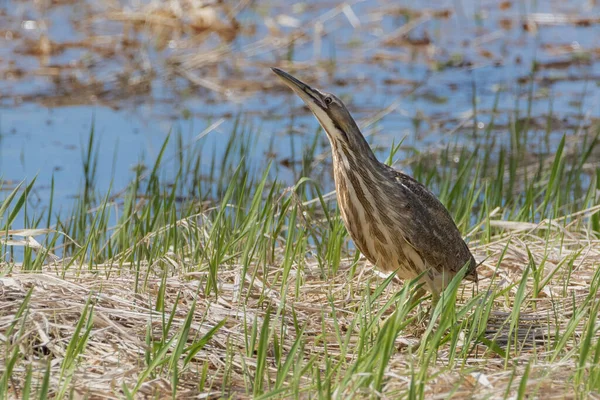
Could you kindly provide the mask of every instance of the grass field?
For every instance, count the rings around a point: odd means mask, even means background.
[[[314,140],[304,146],[297,185],[288,188],[276,180],[278,166],[248,162],[244,155],[251,147],[253,132],[240,126],[231,134],[225,157],[211,160],[209,169],[199,167],[203,144],[174,132],[151,168],[137,171],[129,187],[117,193],[94,192],[97,155],[93,131],[84,154],[84,183],[75,208],[66,216],[49,208],[39,215],[27,209],[36,182],[25,182],[10,192],[0,206],[2,253],[0,293],[1,398],[65,398],[332,398],[379,397],[390,398],[580,398],[600,396],[600,295],[600,170],[595,126],[564,136],[554,151],[531,155],[527,124],[512,124],[510,146],[497,146],[490,129],[474,139],[474,149],[455,145],[423,152],[393,145],[387,158],[432,188],[451,211],[480,265],[480,285],[453,283],[434,312],[432,324],[424,316],[431,299],[426,298],[413,308],[409,300],[416,285],[381,275],[352,248],[330,193],[321,193],[322,182],[309,179],[318,168],[330,169]],[[12,230],[17,218],[26,229]]]
[[[131,175],[130,184],[103,192],[96,189],[109,155],[99,153],[99,133],[82,131],[82,179],[72,208],[65,207],[56,181],[28,180],[15,185],[0,173],[0,399],[247,398],[525,399],[600,398],[600,127],[597,117],[597,48],[593,2],[561,8],[563,2],[455,1],[440,9],[410,8],[394,2],[298,2],[292,8],[281,2],[172,1],[166,2],[32,2],[35,13],[0,6],[1,35],[15,50],[0,54],[0,67],[11,91],[0,95],[7,114],[22,103],[52,107],[76,105],[69,111],[83,113],[98,107],[125,109],[154,104],[142,116],[149,125],[182,120],[208,122],[209,129],[194,137],[174,128],[147,169],[142,161],[131,171],[112,171],[113,176]],[[324,135],[295,103],[290,107],[268,66],[284,67],[312,84],[340,89],[382,159],[427,185],[449,209],[479,263],[479,285],[453,281],[433,311],[429,296],[412,303],[417,286],[380,273],[355,250],[339,217],[332,188],[330,148]],[[39,130],[44,136],[63,135],[61,121],[51,124],[45,109]],[[284,155],[258,147],[257,140],[271,134],[271,143],[291,143]],[[1,125],[0,145],[30,130],[7,132]],[[228,141],[221,149],[205,140],[217,133]],[[226,120],[231,132],[212,130]],[[545,6],[560,2],[556,15]],[[20,162],[31,156],[24,148]]]

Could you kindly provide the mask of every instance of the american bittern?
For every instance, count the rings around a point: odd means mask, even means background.
[[[356,246],[369,261],[384,272],[396,272],[400,279],[414,279],[424,272],[421,281],[432,294],[433,304],[437,303],[440,295],[455,275],[468,263],[465,279],[477,282],[476,262],[448,211],[432,192],[414,179],[378,161],[354,120],[340,99],[333,95],[314,89],[280,69],[271,69],[301,98],[316,117],[325,131],[332,148],[334,177],[340,213],[347,229]]]

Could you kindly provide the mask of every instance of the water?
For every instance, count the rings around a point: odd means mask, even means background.
[[[293,94],[283,88],[267,68],[274,64],[286,69],[286,58],[294,62],[297,77],[344,98],[355,116],[363,122],[391,104],[392,111],[364,130],[372,143],[385,150],[394,142],[419,149],[456,142],[472,146],[473,102],[477,103],[479,132],[485,128],[498,95],[495,136],[500,143],[510,142],[508,128],[516,108],[525,116],[530,86],[528,78],[534,61],[540,66],[534,77],[532,115],[544,121],[550,108],[559,122],[551,136],[550,152],[563,134],[573,135],[599,116],[600,93],[596,83],[600,73],[598,42],[600,7],[589,1],[511,2],[482,1],[424,2],[417,8],[410,8],[410,2],[362,1],[341,8],[340,3],[311,1],[288,6],[265,2],[237,11],[235,2],[217,11],[218,20],[227,25],[226,13],[234,13],[241,28],[230,43],[215,33],[201,40],[185,34],[170,36],[156,29],[142,30],[106,17],[108,12],[139,10],[145,5],[162,3],[124,2],[123,8],[83,1],[42,8],[34,1],[1,1],[0,7],[0,70],[5,78],[0,82],[0,175],[6,189],[37,176],[35,208],[43,209],[47,203],[51,178],[55,178],[55,207],[67,209],[82,186],[82,155],[93,123],[98,141],[99,157],[97,191],[122,189],[134,175],[132,169],[140,163],[151,164],[169,132],[181,130],[189,140],[223,117],[224,123],[205,137],[205,149],[220,152],[240,112],[256,132],[256,150],[247,157],[261,162],[273,142],[277,160],[290,159],[291,139],[297,150],[316,131],[317,123]],[[27,39],[39,44],[44,34],[56,45],[72,43],[67,48],[44,55],[27,55]],[[183,63],[187,72],[216,86],[209,89],[194,85],[173,66],[173,59]],[[190,58],[216,51],[225,51],[218,61],[201,67]],[[293,125],[305,134],[286,138],[292,113],[296,114]],[[415,23],[407,36],[389,36],[407,24]],[[281,178],[293,182],[297,177],[280,167]],[[94,45],[71,45],[91,38]],[[189,20],[189,10],[183,13],[182,21]],[[292,34],[298,38],[290,45]]]

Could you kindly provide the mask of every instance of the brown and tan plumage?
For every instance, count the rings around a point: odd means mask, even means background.
[[[465,279],[477,282],[476,262],[448,211],[432,192],[414,179],[378,161],[344,104],[334,95],[314,89],[280,69],[272,68],[274,72],[302,99],[317,118],[327,134],[332,148],[334,175],[338,204],[345,225],[356,246],[367,259],[384,272],[396,272],[401,279],[412,279],[425,271],[422,281],[433,296],[434,303],[439,299],[440,293],[461,268],[469,262]]]

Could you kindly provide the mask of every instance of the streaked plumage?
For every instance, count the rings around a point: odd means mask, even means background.
[[[477,282],[476,263],[447,209],[427,188],[412,178],[378,161],[344,104],[334,95],[314,89],[281,70],[273,68],[274,72],[301,98],[315,115],[326,132],[332,148],[334,176],[339,208],[346,227],[356,246],[367,259],[381,270],[387,272],[397,271],[398,276],[403,279],[413,279],[426,270],[423,280],[427,289],[433,294],[435,300],[454,276],[465,264],[469,263],[465,279]]]

